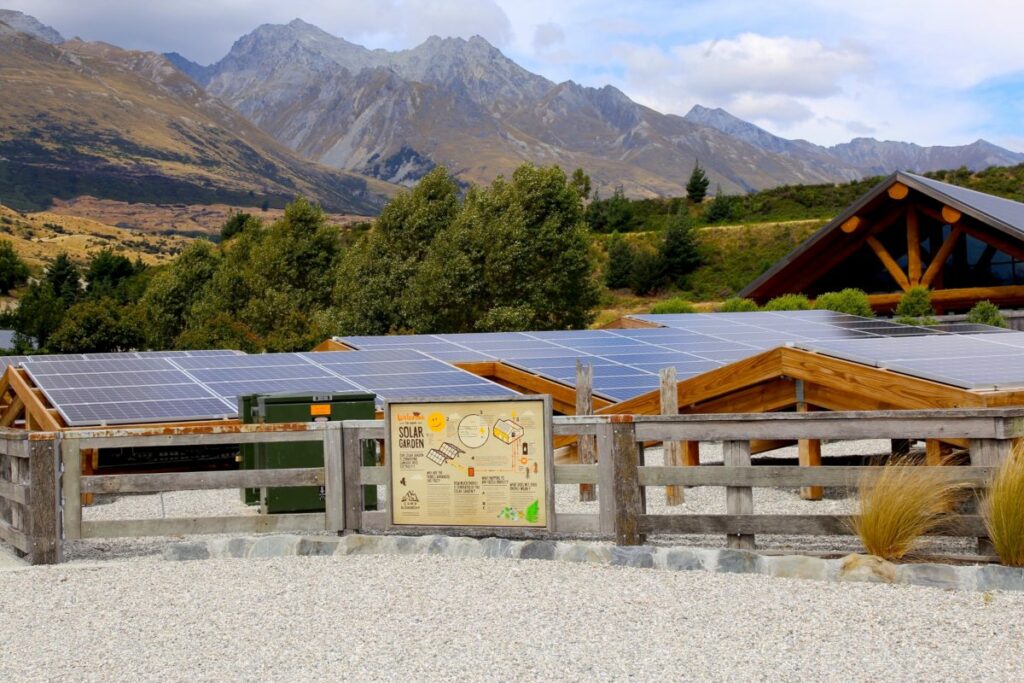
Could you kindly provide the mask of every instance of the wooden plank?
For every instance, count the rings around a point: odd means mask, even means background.
[[[907,212],[906,224],[907,230],[908,262],[908,275],[909,283],[913,286],[920,284],[921,280],[921,244],[918,213],[914,206],[909,206]]]
[[[794,382],[787,378],[777,378],[772,380],[734,391],[707,401],[685,407],[683,413],[716,413],[725,412],[732,413],[755,412],[759,413],[770,412],[793,406],[795,402]]]
[[[179,518],[163,518],[128,520],[84,521],[82,525],[82,538],[103,538],[190,535],[196,534],[261,533],[291,531],[323,531],[325,527],[325,513],[298,513],[292,514],[213,517]]]
[[[628,422],[612,423],[612,449],[611,456],[613,477],[612,490],[615,503],[615,544],[622,546],[639,545],[643,543],[643,537],[639,530],[638,522],[639,516],[645,513],[638,478],[638,470],[640,456],[633,423]]]
[[[56,420],[48,411],[40,396],[29,383],[23,369],[11,367],[7,374],[11,387],[24,403],[26,411],[26,419],[30,415],[36,429],[47,431],[59,431],[63,425]]]
[[[20,551],[24,553],[29,553],[31,549],[31,544],[27,535],[22,531],[15,528],[3,520],[0,520],[0,540],[4,541]]]
[[[323,449],[324,465],[325,523],[327,531],[342,532],[345,528],[345,475],[343,455],[344,451],[342,423],[333,421],[324,435]]]
[[[30,488],[22,484],[17,484],[2,480],[0,480],[0,497],[4,498],[13,503],[21,505],[28,505],[30,500]],[[12,460],[12,467],[18,467],[18,460]],[[20,528],[20,524],[15,519],[15,526]],[[16,511],[16,508],[11,509]]]
[[[558,513],[555,516],[556,528],[558,533],[571,534],[591,534],[600,532],[600,520],[598,515],[590,514],[580,514]]]
[[[59,477],[59,449],[54,439],[45,441],[39,440],[31,442],[30,474],[31,502],[25,525],[29,533],[31,547],[29,553],[33,565],[58,563],[62,561]]]
[[[968,308],[978,301],[987,299],[995,303],[1006,305],[1018,305],[1024,301],[1024,285],[1008,285],[1004,286],[977,287],[953,289],[936,289],[931,292],[931,297],[933,304],[948,308]],[[901,293],[893,294],[875,294],[869,295],[869,300],[872,306],[878,310],[891,308],[898,304]]]
[[[362,516],[362,529],[368,531],[382,531],[386,530],[388,526],[389,516],[387,510],[364,510]]]
[[[907,277],[902,271],[898,263],[892,257],[882,243],[873,235],[869,235],[865,241],[882,263],[885,268],[900,288],[905,291],[909,289],[911,285]]]
[[[363,466],[362,461],[362,445],[361,438],[364,433],[361,429],[345,427],[342,434],[343,448],[344,496],[345,508],[344,512],[345,532],[354,532],[362,529],[362,517],[364,504],[363,497],[363,487],[355,473],[360,473]]]
[[[1009,439],[971,439],[970,444],[970,461],[972,466],[997,467],[1001,465],[1003,461],[1009,457],[1012,449],[1013,442]]]
[[[943,465],[949,452],[948,448],[942,441],[935,439],[928,439],[926,442],[926,457],[925,464],[931,466],[939,466]]]
[[[753,493],[750,487],[728,486],[726,490],[726,510],[729,515],[749,515],[753,513]],[[732,440],[723,443],[723,462],[726,467],[747,467],[751,465],[749,441]],[[755,538],[753,534],[727,534],[727,544],[730,548],[755,549]]]
[[[703,466],[695,468],[652,466],[641,467],[638,476],[641,486],[683,485],[688,486],[734,486],[794,488],[811,485],[856,488],[867,478],[878,476],[885,468],[878,466],[825,466],[813,468],[803,468],[792,466],[757,465],[749,467]],[[946,481],[966,483],[974,487],[985,487],[996,468],[976,466],[964,467],[942,467],[940,474]]]
[[[598,504],[600,524],[600,529],[603,534],[614,535],[615,531],[617,499],[614,494],[615,470],[613,460],[613,445],[614,437],[613,426],[610,422],[599,426],[597,436],[598,458]]]
[[[388,467],[361,466],[360,471],[360,483],[363,485],[383,485],[385,486],[390,484],[390,475]]]
[[[9,427],[23,414],[25,406],[24,402],[20,396],[15,395],[10,404],[3,410],[3,414],[0,417],[0,426],[5,427]]]
[[[962,231],[958,225],[953,225],[950,233],[939,248],[921,279],[920,284],[925,287],[930,287],[935,279],[941,271],[943,266],[954,249]]]
[[[29,461],[18,458],[9,458],[11,478],[11,486],[16,486],[24,490],[29,483],[28,476],[30,469],[30,465]],[[21,505],[15,504],[9,505],[10,513],[10,519],[12,526],[16,529],[23,530],[27,528],[24,519],[27,509],[25,505],[30,495],[30,491],[25,491],[24,496],[26,500],[21,501]]]
[[[597,484],[599,479],[599,468],[597,464],[591,464],[587,465],[579,464],[572,464],[568,465],[556,465],[554,469],[554,483],[557,485],[588,483],[586,484]]]
[[[791,535],[852,535],[849,516],[837,515],[681,515],[643,515],[639,521],[642,532],[653,534],[726,534],[731,536],[740,535],[770,534]],[[984,531],[984,523],[981,517],[976,515],[962,515],[953,518],[947,528],[937,531],[934,535],[955,537],[976,534]]]
[[[82,506],[81,495],[81,462],[82,458],[80,440],[75,438],[64,438],[61,443],[62,471],[62,498],[64,503],[63,514],[63,530],[64,538],[68,540],[76,540],[81,538]]]
[[[660,407],[662,415],[679,415],[677,370],[673,365],[659,370],[660,390]],[[663,441],[663,461],[665,466],[680,466],[686,464],[683,456],[682,445],[679,441]],[[666,505],[671,506],[678,506],[685,501],[684,489],[676,486],[666,487]]]
[[[136,447],[181,446],[196,445],[235,445],[261,443],[310,443],[323,442],[324,430],[317,429],[308,431],[266,432],[241,432],[157,435],[135,435],[131,434],[95,437],[84,431],[68,432],[69,436],[86,440],[90,449]]]
[[[325,468],[289,468],[268,470],[207,471],[141,474],[98,475],[81,476],[80,491],[84,493],[145,493],[149,492],[243,488],[306,486],[321,486],[325,484]]]
[[[581,416],[588,416],[594,413],[593,395],[592,391],[593,383],[593,368],[592,364],[583,365],[581,361],[577,358],[576,367],[576,399],[575,403],[576,415]],[[578,460],[580,464],[587,465],[597,462],[597,450],[596,437],[587,435],[578,437]],[[591,502],[596,500],[596,490],[593,484],[581,483],[579,487],[579,502]]]

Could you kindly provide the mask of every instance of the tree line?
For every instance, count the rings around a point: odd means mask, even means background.
[[[268,224],[252,214],[236,214],[223,226],[220,244],[196,240],[168,266],[148,267],[109,250],[99,253],[83,272],[62,253],[39,280],[29,285],[11,319],[22,352],[33,346],[44,352],[98,352],[137,349],[235,348],[251,352],[306,350],[330,335],[563,329],[586,327],[592,320],[601,290],[595,270],[596,260],[584,214],[584,197],[590,183],[581,172],[569,178],[559,168],[525,165],[485,187],[472,187],[462,197],[459,186],[445,169],[439,167],[388,203],[370,231],[361,233],[328,223],[323,210],[303,198],[294,200],[279,219]],[[4,247],[0,245],[0,272],[3,268]]]

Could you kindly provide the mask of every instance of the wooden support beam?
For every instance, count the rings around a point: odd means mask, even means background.
[[[670,366],[659,371],[660,385],[660,406],[662,415],[679,415],[677,370],[674,366]],[[665,466],[681,466],[685,464],[683,456],[681,443],[676,441],[665,441],[663,445],[663,460]],[[668,486],[666,490],[666,504],[670,506],[676,506],[681,504],[685,501],[684,488],[676,486]]]
[[[62,426],[48,410],[48,406],[43,403],[43,399],[36,389],[30,385],[22,369],[16,368],[9,368],[9,380],[12,388],[25,404],[26,416],[26,427],[34,430],[53,431],[61,430]]]
[[[906,224],[907,230],[908,265],[908,277],[910,286],[915,286],[919,284],[921,280],[921,253],[919,219],[918,213],[914,206],[908,207]]]
[[[861,217],[855,215],[849,218],[841,224],[841,229],[844,233],[851,234],[857,231],[862,223]]]
[[[1009,285],[1003,286],[963,288],[951,289],[936,289],[931,292],[931,299],[933,304],[945,308],[969,308],[979,301],[987,299],[998,305],[1017,305],[1024,304],[1024,285]],[[889,310],[897,305],[902,295],[901,293],[869,294],[869,303],[877,310]]]
[[[700,442],[696,441],[682,441],[683,453],[683,465],[690,467],[700,466]]]
[[[55,439],[30,441],[30,459],[29,463],[31,492],[29,521],[30,525],[31,564],[55,564],[62,561],[62,551],[60,527],[61,521],[59,512],[60,502],[58,482],[59,476],[59,457]]]
[[[901,289],[907,291],[911,286],[907,277],[902,271],[899,265],[880,241],[872,235],[867,237],[866,242],[876,255]]]
[[[726,507],[728,515],[753,515],[753,495],[751,487],[741,487],[731,486],[726,488]],[[751,465],[749,441],[725,441],[723,445],[723,453],[724,467],[746,467]],[[755,546],[755,537],[751,534],[728,534],[727,539],[727,547],[753,550]]]
[[[576,366],[576,400],[575,409],[576,415],[593,415],[594,410],[592,390],[593,382],[593,364],[583,365],[581,361],[577,359]],[[596,437],[592,435],[580,435],[578,439],[578,459],[581,464],[592,464],[597,462],[597,448]],[[596,500],[596,490],[593,484],[579,484],[579,501],[584,502],[591,502]]]
[[[952,252],[962,232],[958,225],[953,225],[950,233],[939,248],[925,272],[920,280],[920,284],[925,287],[930,287],[933,282]]]
[[[936,439],[926,439],[926,465],[933,466],[940,466],[945,464],[946,459],[949,455],[950,449],[943,441]]]
[[[638,476],[640,457],[633,422],[611,423],[612,494],[614,499],[615,513],[614,523],[616,544],[621,546],[640,545],[645,541],[639,529],[639,517],[647,512],[643,506]],[[602,498],[608,493],[607,489],[601,493]]]
[[[10,427],[24,413],[25,405],[20,396],[15,395],[10,404],[4,410],[2,416],[0,416],[0,427]]]
[[[899,182],[896,182],[888,188],[887,193],[889,197],[895,200],[901,200],[907,197],[909,193],[909,188],[905,185]]]

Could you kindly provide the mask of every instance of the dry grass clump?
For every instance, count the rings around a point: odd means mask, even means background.
[[[920,466],[917,459],[901,456],[886,463],[879,474],[862,476],[859,486],[859,515],[851,520],[851,527],[869,553],[887,560],[900,560],[915,550],[922,537],[936,532],[946,525],[954,509],[964,496],[966,488],[963,484],[950,482],[943,468]]]
[[[1018,444],[1011,455],[998,469],[990,485],[982,506],[982,513],[989,537],[1002,564],[1015,567],[1024,567],[1024,449]]]

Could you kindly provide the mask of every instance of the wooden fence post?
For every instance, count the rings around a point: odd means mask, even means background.
[[[752,487],[726,487],[726,507],[728,515],[749,515],[753,513],[753,500]],[[742,467],[751,465],[750,445],[748,441],[724,441],[723,446],[723,458],[725,467]],[[727,534],[727,544],[729,548],[750,549],[755,549],[755,537],[751,534]]]
[[[343,532],[345,528],[345,474],[343,460],[343,422],[329,422],[325,431],[323,444],[325,473],[324,480],[325,502],[325,526],[327,531]]]
[[[617,545],[626,546],[639,545],[644,542],[644,537],[640,532],[640,515],[645,514],[639,481],[639,450],[636,440],[635,427],[632,422],[612,422],[612,441],[613,485],[615,504],[615,541]]]
[[[30,441],[29,448],[30,457],[29,461],[31,496],[28,520],[31,545],[31,561],[32,565],[45,564],[55,564],[62,561],[62,553],[60,529],[59,448],[59,443],[54,435],[50,439]]]
[[[361,484],[362,452],[362,443],[359,437],[358,428],[344,428],[342,433],[343,455],[343,471],[344,533],[356,533],[362,529],[363,495],[363,488]],[[389,506],[393,502],[388,500]]]
[[[583,365],[581,361],[577,358],[576,367],[576,414],[581,416],[594,414],[592,393],[593,381],[593,368],[592,364]],[[594,464],[598,459],[596,437],[592,435],[577,435],[578,460],[579,464]],[[596,500],[596,492],[593,484],[579,484],[579,501],[584,502],[590,502]]]
[[[61,478],[63,505],[63,537],[67,540],[76,540],[81,538],[82,522],[81,467],[82,454],[79,439],[62,439],[60,448],[63,467]]]
[[[801,467],[812,467],[821,466],[821,441],[817,439],[799,439],[798,444],[798,462]],[[805,500],[820,500],[823,496],[823,486],[807,486],[800,489],[800,497]],[[797,380],[795,386],[797,397],[797,412],[804,413],[809,411],[805,398],[803,380]]]
[[[660,409],[661,415],[673,416],[678,414],[678,391],[677,372],[675,366],[670,366],[659,371],[660,385]],[[681,443],[676,441],[663,441],[663,461],[665,466],[681,466],[685,465],[682,451],[683,447]],[[684,488],[680,486],[667,486],[665,489],[667,506],[676,506],[682,504],[685,499]]]
[[[614,437],[614,431],[610,422],[602,422],[597,425],[596,434],[598,457],[597,461],[598,475],[597,495],[598,499],[599,530],[602,535],[611,536],[615,534],[616,502],[614,486],[615,478],[615,472],[613,459]]]
[[[1013,441],[1008,439],[971,439],[969,443],[970,463],[973,466],[999,467],[1005,459],[1009,457],[1012,449]],[[995,550],[990,539],[986,537],[977,537],[977,551],[979,555],[995,555]]]

